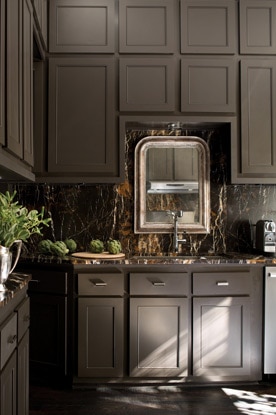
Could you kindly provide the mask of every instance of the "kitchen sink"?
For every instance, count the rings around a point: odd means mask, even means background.
[[[129,263],[150,264],[158,263],[171,264],[180,264],[201,263],[219,263],[224,261],[230,257],[226,255],[209,255],[207,256],[197,255],[143,255],[137,255],[129,258]]]

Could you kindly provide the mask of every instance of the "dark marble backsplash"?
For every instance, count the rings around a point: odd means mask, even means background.
[[[16,186],[20,203],[30,208],[45,206],[47,215],[52,216],[52,225],[44,230],[44,238],[55,240],[62,240],[66,238],[72,238],[76,240],[80,251],[86,250],[91,239],[98,238],[104,240],[112,238],[121,240],[124,252],[129,254],[166,252],[172,250],[172,234],[134,234],[133,228],[134,218],[134,150],[135,146],[141,138],[150,135],[175,135],[175,132],[166,130],[131,130],[126,133],[125,148],[125,181],[120,184],[79,185],[21,184]],[[194,135],[202,138],[209,144],[211,159],[211,172],[210,176],[211,190],[211,230],[209,235],[188,235],[188,243],[184,249],[187,254],[205,253],[242,252],[252,252],[253,246],[252,237],[256,221],[260,219],[271,219],[276,220],[276,186],[270,185],[230,185],[230,132],[226,124],[221,126],[196,129],[185,129],[178,133],[182,135]],[[38,237],[34,237],[28,244],[29,251],[35,251]]]

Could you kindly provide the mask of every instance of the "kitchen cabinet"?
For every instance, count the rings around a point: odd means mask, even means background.
[[[32,41],[33,15],[32,6],[29,0],[25,0],[21,2],[17,0],[6,1],[6,14],[7,18],[6,22],[7,46],[6,56],[7,62],[7,135],[6,143],[7,149],[20,159],[25,161],[29,165],[33,166],[33,148],[32,125],[32,61],[33,57],[32,52]]]
[[[188,370],[188,301],[186,297],[188,293],[188,275],[184,273],[130,273],[130,308],[129,349],[129,377],[170,377],[187,376]]]
[[[0,374],[0,395],[1,399],[0,404],[0,415],[16,415],[16,408],[17,410],[16,401],[17,397],[16,395],[17,387],[16,383],[17,373],[16,356],[16,352],[14,352],[3,370]]]
[[[207,58],[189,57],[181,59],[181,111],[184,112],[196,113],[200,112],[211,113],[236,113],[237,103],[237,63],[231,58],[217,58],[211,57]]]
[[[172,111],[176,110],[175,105],[175,82],[174,67],[175,61],[171,58],[146,58],[128,58],[120,57],[120,64],[119,82],[120,92],[120,111]]]
[[[72,294],[68,300],[68,293],[72,292],[70,284],[71,278],[69,279],[66,272],[60,271],[32,270],[32,280],[29,285],[30,309],[31,320],[30,331],[30,379],[32,383],[37,381],[54,384],[67,384],[70,380],[72,376],[72,350],[73,346],[71,325],[72,321],[73,308],[72,303]]]
[[[119,5],[119,53],[138,53],[142,54],[153,53],[166,54],[174,52],[175,45],[174,28],[176,24],[175,18],[177,5],[176,1],[166,0],[120,0]]]
[[[256,352],[261,349],[261,336],[256,336],[256,331],[251,330],[255,323],[253,315],[252,276],[249,271],[237,272],[193,272],[193,376],[212,377],[218,381],[232,376],[237,378],[254,379],[254,361]],[[259,371],[261,365],[259,360]]]
[[[275,79],[276,73],[276,62],[274,58],[259,58],[243,58],[241,61],[241,132],[240,141],[238,149],[240,153],[236,162],[236,170],[234,173],[233,181],[237,183],[275,183],[276,177],[276,166],[275,162],[276,158],[276,142],[275,123],[276,109],[273,98],[276,93]]]
[[[276,5],[274,1],[270,0],[239,0],[239,11],[240,17],[239,21],[240,31],[240,54],[265,55],[272,55],[276,53],[276,25],[275,21],[276,11]]]
[[[0,3],[0,144],[3,145],[5,144],[5,29],[6,25],[5,16],[5,0],[1,0]]]
[[[39,51],[42,58],[45,59],[45,53],[48,48],[48,0],[32,0],[34,16],[34,37]]]
[[[50,53],[110,53],[114,52],[115,16],[115,11],[114,0],[51,0],[49,5],[50,9],[50,30],[49,49]]]
[[[26,287],[19,293],[17,292],[11,301],[1,308],[0,319],[0,337],[1,341],[0,358],[0,415],[29,415],[29,355],[28,351],[29,327],[30,316],[29,313],[29,301],[26,295]]]
[[[78,377],[118,377],[123,376],[124,348],[124,335],[123,331],[124,325],[124,275],[120,273],[92,273],[84,274],[80,273],[78,276]]]
[[[115,75],[114,70],[115,62],[113,57],[97,58],[49,58],[49,87],[48,154],[48,165],[44,177],[39,176],[37,180],[47,180],[72,183],[87,182],[97,183],[102,182],[116,182],[120,176],[122,168],[121,163],[121,149],[115,128]]]
[[[199,0],[180,0],[181,10],[180,14],[181,26],[181,53],[190,54],[234,54],[236,50],[237,25],[236,0],[213,0],[209,1]]]

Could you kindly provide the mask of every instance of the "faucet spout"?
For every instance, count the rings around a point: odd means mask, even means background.
[[[179,250],[179,244],[184,244],[188,241],[185,238],[181,239],[178,238],[178,219],[183,216],[183,211],[181,210],[177,211],[169,211],[168,214],[172,216],[174,221],[174,225],[173,242],[173,246],[174,252],[178,252]]]

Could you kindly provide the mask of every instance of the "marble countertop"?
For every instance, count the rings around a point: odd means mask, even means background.
[[[31,279],[31,275],[22,273],[11,273],[5,283],[6,291],[2,292],[0,292],[0,307],[4,307],[11,299],[13,299],[17,292],[18,292],[26,286]]]
[[[163,254],[158,253],[150,254],[128,255],[127,253],[125,259],[116,259],[114,258],[101,260],[97,259],[85,259],[68,256],[63,257],[59,257],[51,255],[42,255],[42,254],[25,257],[20,259],[21,264],[35,264],[70,265],[102,265],[123,264],[127,265],[148,264],[154,265],[155,264],[181,264],[185,265],[192,264],[249,264],[276,265],[276,256],[265,256],[252,253],[241,253],[231,252],[226,254],[203,254],[193,255]]]

